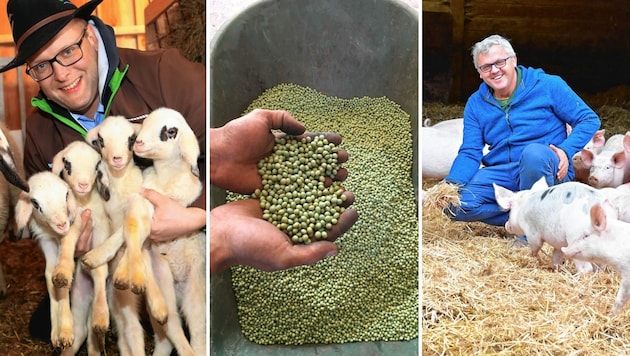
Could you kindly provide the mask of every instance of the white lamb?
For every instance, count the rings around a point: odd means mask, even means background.
[[[75,246],[81,230],[81,218],[77,219],[77,210],[74,196],[67,183],[58,176],[50,172],[46,171],[32,175],[28,181],[29,193],[21,192],[15,209],[17,228],[21,230],[28,226],[33,237],[38,241],[45,258],[45,278],[51,306],[51,342],[56,347],[68,348],[74,344],[73,323],[73,317],[71,313],[69,296],[75,264],[74,259]]]
[[[0,176],[0,242],[4,237],[4,233],[7,232],[10,238],[14,241],[16,231],[15,227],[14,208],[21,190],[28,190],[27,184],[24,178],[24,171],[21,157],[18,146],[13,139],[5,125],[0,123],[0,171],[3,173]],[[5,296],[7,291],[5,279],[0,265],[0,296]]]
[[[189,206],[200,195],[202,188],[197,163],[200,152],[199,144],[193,131],[179,112],[165,107],[152,111],[144,121],[135,141],[133,149],[138,156],[152,160],[154,164],[144,170],[144,187],[155,190],[175,200],[184,206]],[[174,236],[174,240],[164,243],[153,242],[151,247],[155,252],[154,259],[167,261],[174,279],[177,305],[181,308],[189,329],[191,345],[196,355],[202,355],[206,353],[205,328],[205,291],[206,287],[205,272],[205,234],[200,231],[184,236]],[[170,294],[166,292],[167,284],[162,274],[155,272],[159,281],[169,306],[176,301],[169,300]],[[149,220],[141,224],[150,224]]]
[[[170,276],[167,265],[154,265],[150,249],[142,248],[142,243],[150,231],[150,218],[154,207],[139,194],[142,183],[142,171],[134,164],[132,147],[141,125],[129,123],[123,116],[112,116],[105,119],[103,123],[88,132],[86,140],[100,151],[104,162],[103,195],[108,199],[105,206],[115,231],[104,243],[84,255],[82,261],[86,266],[95,267],[106,263],[114,258],[115,270],[113,278],[116,288],[114,292],[118,295],[124,294],[126,302],[113,308],[113,314],[119,329],[119,348],[133,354],[144,352],[142,332],[138,319],[137,296],[131,294],[127,288],[131,285],[131,289],[136,293],[145,293],[152,323],[156,332],[156,337],[163,336],[165,331],[169,340],[173,343],[180,355],[192,355],[193,352],[184,334],[176,307],[167,304],[163,294],[174,294],[161,292],[153,274],[154,268],[158,274]],[[140,254],[139,263],[130,262],[133,267],[129,269],[130,249]],[[134,237],[135,241],[127,243],[125,247],[121,248],[125,240]],[[114,297],[114,305],[123,298]],[[161,354],[158,347],[153,354]],[[132,222],[145,222],[142,226]],[[118,308],[122,313],[119,318]]]
[[[77,206],[77,215],[81,214],[83,210],[90,209],[93,228],[91,243],[93,247],[98,246],[108,238],[111,232],[110,223],[105,211],[103,200],[95,188],[101,158],[99,153],[84,141],[73,141],[53,157],[51,173],[61,176],[69,185],[73,192]],[[108,266],[105,264],[91,270],[89,277],[85,270],[78,268],[71,292],[71,308],[74,320],[74,338],[73,351],[76,353],[87,336],[89,354],[98,354],[105,334],[109,328],[109,312],[106,285],[108,274]],[[89,333],[87,327],[89,322],[92,327]],[[92,314],[88,315],[91,308]]]

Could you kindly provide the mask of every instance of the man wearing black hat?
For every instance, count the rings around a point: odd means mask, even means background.
[[[39,84],[41,91],[32,101],[32,105],[38,109],[26,122],[26,135],[24,165],[27,176],[40,171],[49,169],[53,156],[70,142],[83,139],[87,131],[101,122],[104,117],[111,115],[122,115],[135,122],[141,122],[148,113],[161,106],[170,107],[182,113],[196,133],[201,149],[199,168],[205,183],[205,133],[206,121],[205,98],[205,66],[187,60],[176,50],[142,51],[116,47],[113,29],[91,14],[102,0],[92,0],[78,8],[69,1],[57,0],[10,0],[7,5],[7,12],[18,54],[10,63],[0,69],[0,73],[25,64],[28,75]],[[205,193],[192,205],[205,209]]]
[[[0,69],[0,73],[25,64],[29,76],[39,84],[40,92],[31,102],[37,110],[26,120],[26,137],[24,145],[24,166],[27,177],[37,172],[49,169],[54,155],[72,141],[84,139],[86,132],[110,115],[122,115],[135,122],[140,122],[152,111],[160,107],[169,107],[182,113],[197,136],[201,149],[198,164],[204,188],[199,198],[188,209],[150,190],[144,194],[156,206],[152,229],[152,239],[164,239],[197,230],[204,226],[207,215],[205,209],[205,172],[206,114],[205,69],[204,65],[186,60],[178,50],[141,51],[116,47],[114,30],[91,13],[102,0],[92,0],[78,8],[69,1],[59,0],[8,0],[7,13],[17,51],[15,58],[8,64]],[[32,334],[42,334],[34,316],[30,326]],[[179,222],[171,225],[159,216],[173,215],[169,220]],[[81,238],[85,247],[90,239]]]

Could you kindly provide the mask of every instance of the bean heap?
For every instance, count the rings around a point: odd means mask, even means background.
[[[364,341],[393,341],[410,340],[418,337],[418,212],[411,170],[413,157],[411,118],[395,103],[385,97],[344,99],[328,96],[309,88],[291,84],[282,84],[268,90],[250,104],[247,113],[255,108],[286,109],[312,132],[338,132],[344,139],[338,147],[349,151],[349,160],[343,164],[350,174],[342,185],[356,196],[352,207],[359,212],[359,220],[334,242],[339,246],[339,254],[321,261],[311,266],[303,266],[271,273],[244,266],[232,267],[232,281],[241,328],[245,337],[256,343],[286,345],[343,343]],[[228,200],[242,198],[229,193]],[[309,155],[304,156],[305,162],[312,159]]]
[[[260,200],[260,205],[263,210],[263,218],[276,226],[290,237],[293,243],[311,244],[312,239],[323,240],[327,238],[327,233],[337,222],[344,209],[341,205],[346,199],[343,189],[338,182],[334,182],[329,187],[325,187],[325,177],[335,177],[339,168],[337,152],[339,148],[329,142],[322,134],[313,138],[309,136],[300,139],[293,137],[276,138],[273,153],[258,163],[258,170],[262,179],[263,189],[254,191],[253,197]]]

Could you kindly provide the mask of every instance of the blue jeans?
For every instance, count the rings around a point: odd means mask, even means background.
[[[508,221],[509,211],[503,211],[496,201],[492,182],[511,190],[516,191],[530,189],[537,180],[544,176],[549,186],[572,180],[574,171],[570,170],[561,182],[556,179],[558,169],[559,159],[555,153],[545,144],[529,144],[523,151],[520,161],[496,166],[480,168],[468,183],[460,188],[461,207],[448,206],[444,211],[451,220],[468,222],[475,221],[480,221],[491,225],[502,226]]]

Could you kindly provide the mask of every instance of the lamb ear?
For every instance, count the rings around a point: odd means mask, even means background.
[[[109,201],[110,197],[111,197],[109,187],[109,178],[107,172],[104,171],[104,163],[100,160],[97,166],[97,171],[96,188],[99,194],[104,201]]]
[[[85,137],[85,141],[89,144],[100,153],[101,152],[101,148],[98,142],[98,136],[100,128],[101,127],[97,126],[88,131]]]
[[[55,175],[59,176],[62,171],[64,167],[63,158],[66,152],[66,151],[65,147],[64,149],[60,151],[53,157],[51,170]]]
[[[20,192],[15,208],[15,216],[16,226],[18,230],[17,235],[21,236],[24,229],[27,225],[31,217],[33,208],[28,194],[24,192]]]
[[[140,131],[142,127],[142,124],[136,123],[134,123],[130,122],[133,128],[135,134],[137,135]]]
[[[198,141],[193,131],[187,124],[180,128],[180,138],[179,143],[181,155],[185,162],[189,164],[192,172],[195,176],[199,177],[199,170],[197,162],[198,158],[200,154],[200,150]]]
[[[70,216],[74,217],[76,220],[77,216],[77,206],[75,198],[73,193],[69,186],[68,188],[68,192],[67,205]]]

